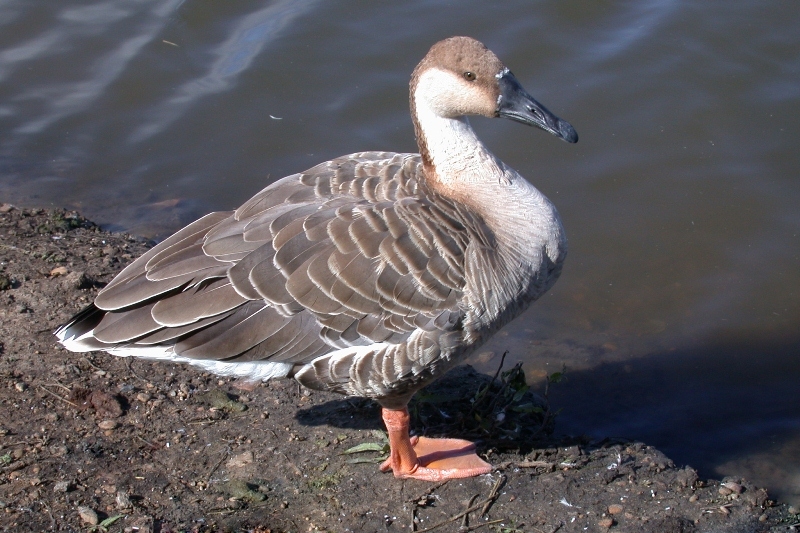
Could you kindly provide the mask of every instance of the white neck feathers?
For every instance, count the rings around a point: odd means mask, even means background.
[[[547,198],[526,180],[491,153],[478,138],[468,121],[460,112],[464,103],[463,91],[453,91],[459,86],[454,81],[452,73],[432,68],[421,72],[412,92],[412,106],[421,151],[432,168],[426,168],[430,186],[442,194],[470,206],[485,220],[500,242],[505,252],[509,252],[524,264],[534,265],[542,260],[542,255],[548,255],[555,261],[564,254],[565,244],[563,232],[557,212]]]
[[[498,182],[505,179],[504,165],[484,146],[471,127],[467,118],[461,114],[460,110],[468,105],[463,96],[463,92],[453,92],[450,88],[454,86],[451,73],[435,69],[428,69],[420,76],[413,93],[415,116],[425,147],[420,150],[426,150],[435,173],[435,178],[441,187],[455,191],[466,185],[490,181]]]

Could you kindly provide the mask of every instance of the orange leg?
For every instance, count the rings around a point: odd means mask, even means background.
[[[390,456],[379,468],[384,472],[392,470],[397,478],[412,478],[430,481],[438,481],[450,479],[471,477],[491,472],[492,466],[476,456],[474,443],[459,439],[438,439],[422,437],[409,438],[409,428],[410,416],[407,409],[397,410],[382,408],[382,414],[389,436]]]

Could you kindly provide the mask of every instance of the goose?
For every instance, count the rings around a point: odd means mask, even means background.
[[[476,454],[474,444],[466,440],[410,437],[408,403],[413,394],[455,366],[550,288],[559,276],[566,253],[566,237],[555,207],[542,193],[488,150],[470,126],[467,116],[503,117],[539,128],[567,142],[578,142],[577,131],[530,96],[500,59],[475,38],[453,36],[435,44],[414,70],[410,81],[410,107],[419,153],[360,152],[337,158],[272,183],[234,211],[211,213],[188,225],[132,262],[97,294],[95,301],[54,332],[61,344],[74,352],[100,350],[119,356],[131,356],[191,364],[213,373],[258,381],[291,377],[307,388],[375,399],[380,404],[391,453],[380,469],[397,477],[436,481],[490,473],[492,467]]]

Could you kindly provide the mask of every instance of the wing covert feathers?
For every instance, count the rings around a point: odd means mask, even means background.
[[[421,163],[418,155],[369,152],[342,157],[287,177],[263,189],[234,212],[212,213],[187,226],[134,261],[100,292],[95,303],[106,314],[87,313],[60,329],[59,336],[83,335],[85,347],[102,346],[116,353],[146,356],[160,347],[174,359],[192,361],[247,362],[293,364],[298,370],[297,379],[310,386],[375,397],[402,396],[405,389],[445,364],[463,325],[466,256],[472,243],[491,244],[492,237],[478,216],[420,186]]]

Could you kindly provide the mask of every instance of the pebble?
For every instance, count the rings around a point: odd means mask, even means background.
[[[722,484],[722,486],[728,489],[733,493],[737,494],[741,494],[743,490],[743,488],[741,484],[734,482],[726,482]]]
[[[150,394],[143,392],[139,392],[141,393],[136,394],[136,400],[140,402],[144,403],[148,402],[151,398]]]
[[[609,517],[605,518],[603,518],[598,521],[598,525],[601,527],[608,528],[606,529],[611,528],[614,524],[615,523],[613,519]]]
[[[18,382],[14,384],[15,389],[19,392],[24,392],[27,388],[27,384],[26,384],[22,382]]]
[[[226,466],[239,468],[251,463],[254,461],[254,455],[252,451],[247,451],[232,457],[227,463]]]
[[[99,519],[98,514],[94,510],[89,507],[84,506],[80,506],[78,509],[78,513],[83,522],[89,525],[95,526],[99,523]]]
[[[116,495],[116,502],[117,508],[121,510],[130,509],[133,507],[132,503],[128,494],[124,491],[119,491]]]
[[[721,486],[718,491],[720,495],[725,496],[727,496],[733,493],[733,491],[727,487],[723,486]]]
[[[119,424],[118,423],[118,422],[113,420],[107,419],[108,420],[103,420],[99,422],[98,421],[98,426],[100,429],[107,430],[112,430],[117,428]]]
[[[787,510],[789,514],[798,514],[798,508],[794,506],[790,506]]]
[[[65,493],[70,491],[73,487],[71,481],[60,481],[54,484],[53,491],[56,492],[61,492]]]
[[[694,494],[689,498],[689,502],[693,503],[698,501],[699,498],[698,495]]]
[[[62,276],[67,274],[68,273],[68,269],[64,266],[60,266],[55,268],[50,271],[50,275],[51,277],[58,276]]]
[[[618,504],[613,504],[608,506],[608,513],[614,515],[621,513],[623,510],[623,506]]]

